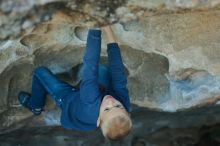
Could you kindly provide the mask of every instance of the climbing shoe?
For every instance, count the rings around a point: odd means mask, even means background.
[[[31,108],[29,105],[29,101],[31,97],[31,94],[27,92],[21,91],[18,96],[18,99],[21,105],[27,108],[35,115],[40,115],[43,110],[42,108]]]

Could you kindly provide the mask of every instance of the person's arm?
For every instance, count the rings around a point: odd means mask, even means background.
[[[116,96],[115,98],[117,98],[125,107],[128,112],[132,111],[131,110],[130,105],[130,101],[127,86],[127,79],[125,73],[125,68],[123,64],[119,46],[118,45],[116,42],[116,39],[110,26],[106,26],[108,27],[104,27],[103,29],[106,33],[108,41],[107,47],[108,57],[108,63],[112,81],[112,85],[113,91]]]
[[[80,88],[80,98],[84,103],[88,103],[95,102],[95,101],[100,95],[100,93],[98,85],[98,66],[100,57],[101,47],[101,32],[100,30],[96,30],[90,29],[88,33],[87,40],[86,48],[83,60],[82,83],[81,81]]]

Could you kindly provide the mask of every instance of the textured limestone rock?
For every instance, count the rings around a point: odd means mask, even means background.
[[[58,0],[2,0],[0,3],[0,40],[5,40],[9,38],[17,38],[24,33],[38,24],[46,21],[50,20],[54,13],[58,10],[69,10],[80,13],[85,15],[89,15],[91,17],[84,21],[88,22],[91,19],[96,21],[91,25],[103,25],[107,23],[124,22],[131,20],[142,19],[143,17],[161,14],[167,13],[180,12],[186,9],[199,10],[214,8],[218,7],[220,0],[156,0],[115,0],[111,1],[97,0]]]
[[[121,49],[124,63],[127,69],[128,81],[128,86],[132,103],[144,107],[153,108],[159,110],[170,111],[183,110],[201,106],[206,106],[214,103],[219,100],[220,91],[219,64],[218,51],[219,27],[220,23],[218,18],[220,13],[217,9],[213,11],[188,13],[184,14],[170,14],[144,18],[146,19],[135,21],[130,21],[126,23],[118,23],[112,26],[117,36]],[[29,112],[18,105],[17,95],[20,90],[30,91],[31,79],[32,71],[34,67],[44,65],[50,69],[62,79],[72,84],[76,83],[75,77],[71,73],[72,69],[76,69],[78,65],[82,63],[82,59],[85,42],[88,29],[82,25],[87,16],[73,12],[60,11],[55,14],[52,20],[41,24],[34,28],[30,33],[26,33],[21,39],[11,40],[5,41],[1,43],[0,84],[1,97],[0,108],[2,112],[1,119],[1,127],[2,131],[9,130],[11,126],[24,120],[31,116]],[[46,124],[51,125],[60,123],[48,114],[41,121],[47,119]],[[103,33],[102,54],[101,52],[102,60],[106,60],[106,47],[105,36]],[[210,48],[214,49],[215,53],[205,53]],[[47,110],[54,109],[53,103]],[[195,36],[187,35],[192,31]],[[18,124],[17,128],[23,126]],[[204,25],[195,25],[200,23]]]
[[[33,117],[30,112],[18,105],[17,96],[18,92],[22,90],[31,91],[31,77],[34,67],[43,65],[47,67],[61,79],[75,85],[77,84],[76,75],[78,66],[82,63],[83,52],[86,44],[87,26],[99,26],[109,23],[114,23],[113,28],[119,41],[128,79],[128,87],[133,107],[132,119],[134,119],[134,131],[123,144],[128,145],[132,143],[131,139],[142,134],[146,145],[176,145],[179,141],[184,140],[192,144],[198,143],[199,136],[186,136],[188,131],[182,135],[173,134],[181,128],[194,127],[193,133],[197,133],[202,125],[212,125],[219,122],[219,105],[208,107],[220,99],[220,26],[220,11],[218,6],[219,0],[180,0],[136,1],[132,0],[126,1],[110,1],[103,4],[103,1],[76,1],[42,0],[38,1],[24,0],[9,1],[3,0],[0,3],[0,97],[0,134],[4,134],[19,129],[13,134],[0,135],[0,140],[2,141],[5,137],[15,137],[21,133],[36,130],[33,134],[37,138],[26,144],[19,140],[12,144],[31,145],[41,136],[44,132],[47,134],[54,130],[58,130],[61,134],[52,136],[58,145],[64,144],[63,139],[68,144],[76,142],[76,145],[88,145],[95,137],[101,141],[94,141],[94,145],[111,145],[102,139],[100,132],[96,132],[91,136],[77,132],[72,135],[62,129],[53,127],[59,125],[59,109],[56,109],[52,101],[48,97],[46,111],[41,117]],[[106,63],[106,45],[105,36],[103,33],[101,61]],[[166,136],[166,127],[173,137],[158,140],[157,133],[150,133],[159,131]],[[143,108],[148,108],[161,111],[168,111],[172,113],[149,111]],[[12,139],[6,138],[4,142],[5,146]],[[79,140],[68,138],[79,136]],[[83,142],[84,137],[89,139]],[[169,131],[172,127],[174,130]],[[38,131],[35,127],[39,127]]]
[[[183,14],[170,14],[163,16],[147,17],[141,21],[130,21],[125,24],[118,23],[113,26],[121,46],[123,58],[128,71],[128,86],[132,102],[142,106],[164,110],[170,110],[174,111],[178,109],[182,109],[188,104],[187,108],[198,105],[203,104],[203,99],[211,99],[214,97],[218,99],[219,92],[218,77],[213,77],[219,75],[219,47],[218,42],[219,38],[219,20],[220,14],[218,10],[206,12],[196,12]],[[2,95],[1,110],[10,105],[16,104],[16,95],[20,89],[30,89],[24,86],[30,84],[30,77],[33,67],[43,65],[48,67],[56,74],[70,71],[72,67],[76,66],[81,63],[87,32],[87,28],[82,26],[87,16],[78,13],[62,11],[56,13],[51,21],[37,26],[31,32],[26,34],[20,40],[12,41],[12,40],[3,42],[1,50],[0,78],[3,84],[1,90]],[[182,95],[174,93],[176,92],[181,93],[186,92],[181,89],[174,89],[177,84],[178,80],[169,74],[175,74],[185,68],[195,68],[205,70],[213,74],[209,74],[203,84],[198,84],[196,79],[192,79],[188,82],[189,86],[193,83],[198,85],[192,88],[202,88],[210,85],[202,85],[208,82],[216,82],[213,87],[215,90],[211,92],[211,88],[209,94],[202,98],[202,93],[198,92],[194,93],[193,100],[198,99],[194,105],[188,97],[185,102]],[[22,63],[29,65],[28,69],[20,69],[15,75],[14,68],[24,65]],[[186,72],[182,80],[184,81],[188,77],[187,70],[183,70],[183,73]],[[27,73],[20,73],[23,75],[20,79],[16,77],[18,73],[24,71]],[[191,74],[199,74],[200,71],[193,70]],[[105,38],[101,48],[106,48]],[[16,82],[21,81],[21,86],[17,87]],[[106,56],[106,51],[103,49],[102,56]],[[210,47],[215,53],[209,52]],[[205,78],[203,75],[198,78]],[[200,23],[204,25],[195,25]],[[174,106],[178,101],[180,103]],[[21,79],[26,78],[23,82]],[[10,98],[15,100],[9,100]]]

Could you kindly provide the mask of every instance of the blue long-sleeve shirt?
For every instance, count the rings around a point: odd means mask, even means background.
[[[130,103],[128,92],[126,85],[127,85],[127,81],[126,77],[124,73],[124,66],[122,61],[119,47],[117,43],[111,43],[107,45],[108,59],[108,65],[111,77],[111,84],[108,90],[104,93],[99,90],[98,75],[98,70],[101,48],[101,30],[89,30],[84,58],[83,59],[83,64],[82,81],[80,85],[80,90],[73,90],[69,96],[65,97],[62,107],[61,122],[62,126],[68,129],[82,130],[85,131],[93,130],[97,128],[97,120],[99,115],[99,111],[102,100],[105,95],[111,95],[122,103],[127,111],[131,112]]]

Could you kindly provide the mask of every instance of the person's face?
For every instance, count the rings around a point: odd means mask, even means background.
[[[103,99],[100,107],[99,120],[98,118],[97,125],[99,126],[100,119],[102,121],[107,120],[107,119],[117,115],[118,114],[124,113],[124,114],[128,115],[128,114],[123,105],[117,100],[110,95],[106,95]]]

